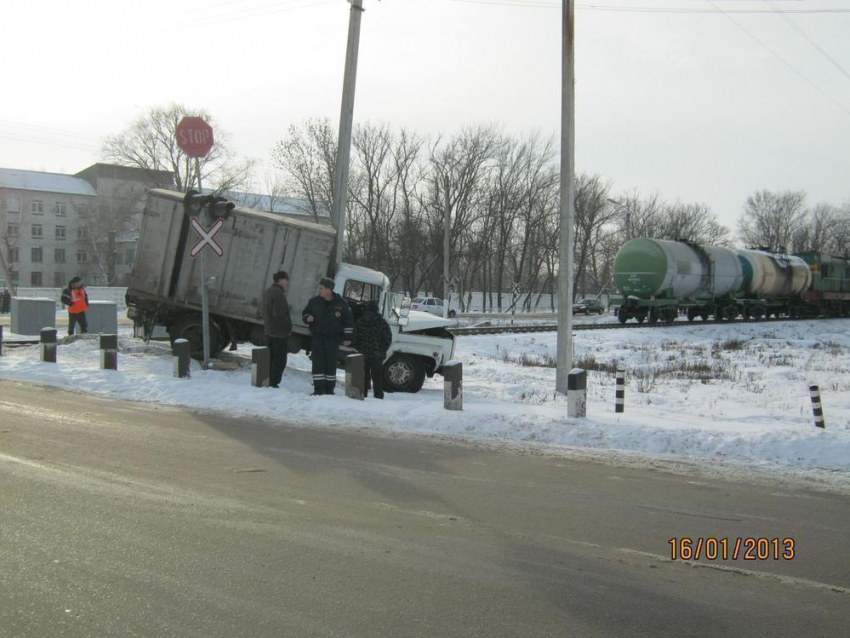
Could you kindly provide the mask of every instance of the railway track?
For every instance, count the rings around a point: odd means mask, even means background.
[[[573,324],[573,331],[626,329],[667,328],[683,327],[700,325],[757,324],[809,320],[816,320],[839,319],[843,317],[822,317],[818,318],[806,317],[792,318],[786,317],[762,319],[758,321],[738,319],[718,321],[677,321],[671,324],[660,322],[655,324],[645,323],[629,323],[623,324],[617,323],[595,324]],[[557,331],[558,324],[537,324],[539,325],[513,326],[493,326],[450,328],[449,332],[457,336],[466,335],[474,335],[549,332]]]

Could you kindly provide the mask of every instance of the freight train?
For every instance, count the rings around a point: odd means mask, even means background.
[[[614,284],[624,298],[616,313],[621,324],[633,319],[641,323],[672,322],[681,314],[691,321],[696,319],[721,321],[738,318],[757,320],[766,317],[793,317],[850,316],[850,259],[831,256],[820,252],[805,252],[792,255],[760,250],[705,246],[683,241],[638,238],[628,242],[619,250],[614,263]]]

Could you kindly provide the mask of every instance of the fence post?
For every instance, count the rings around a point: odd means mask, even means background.
[[[269,387],[270,379],[270,352],[268,347],[260,347],[252,349],[252,378],[251,383],[253,387],[261,388],[262,387]]]
[[[568,390],[567,394],[568,400],[568,416],[571,418],[582,417],[586,417],[587,387],[587,375],[585,370],[578,368],[573,368],[568,375]]]
[[[817,427],[825,429],[825,423],[819,390],[819,386],[815,385],[810,385],[810,393],[816,428]]]
[[[444,388],[444,408],[447,410],[462,411],[463,407],[462,376],[462,362],[458,361],[451,361],[443,366]]]
[[[43,328],[40,333],[40,359],[42,362],[57,363],[57,331],[53,328]]]
[[[100,335],[99,341],[100,349],[100,368],[106,370],[117,370],[118,366],[118,336],[114,334],[109,334],[105,335]]]
[[[616,392],[615,413],[624,413],[625,380],[625,370],[616,370]]]
[[[190,358],[191,352],[189,342],[184,339],[176,339],[173,345],[172,353],[175,358],[174,376],[178,378],[190,378]]]
[[[345,358],[345,393],[347,397],[359,400],[364,400],[366,392],[365,381],[365,357],[361,354],[351,354]]]

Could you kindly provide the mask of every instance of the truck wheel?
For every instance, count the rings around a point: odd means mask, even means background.
[[[203,342],[202,319],[201,314],[187,313],[179,317],[169,328],[169,334],[172,345],[176,339],[185,339],[189,341],[191,356],[197,360],[203,360]],[[209,333],[210,343],[210,356],[214,357],[218,355],[225,345],[222,332],[216,323],[211,320]]]
[[[385,390],[389,392],[401,392],[416,393],[421,389],[425,379],[425,371],[424,366],[420,358],[405,354],[395,354],[385,363],[383,368],[384,374]]]
[[[451,318],[455,318],[456,316],[456,311],[452,310],[451,309],[448,313],[448,317]]]

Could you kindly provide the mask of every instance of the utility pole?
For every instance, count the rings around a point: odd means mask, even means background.
[[[334,274],[339,270],[343,255],[343,245],[346,222],[346,211],[347,189],[349,174],[354,104],[361,21],[363,10],[363,0],[348,0],[351,5],[340,120],[339,136],[331,217],[337,231],[337,237],[333,262]]]
[[[451,291],[450,286],[450,240],[451,214],[450,195],[449,190],[450,180],[447,174],[444,179],[445,202],[444,221],[444,245],[443,268],[444,292],[444,304],[443,317],[448,318]]]
[[[561,135],[560,200],[560,237],[558,287],[559,300],[558,311],[556,390],[566,396],[568,388],[568,376],[573,364],[572,357],[572,301],[574,212],[575,98],[574,19],[575,15],[574,0],[563,0],[562,68],[562,112]]]

